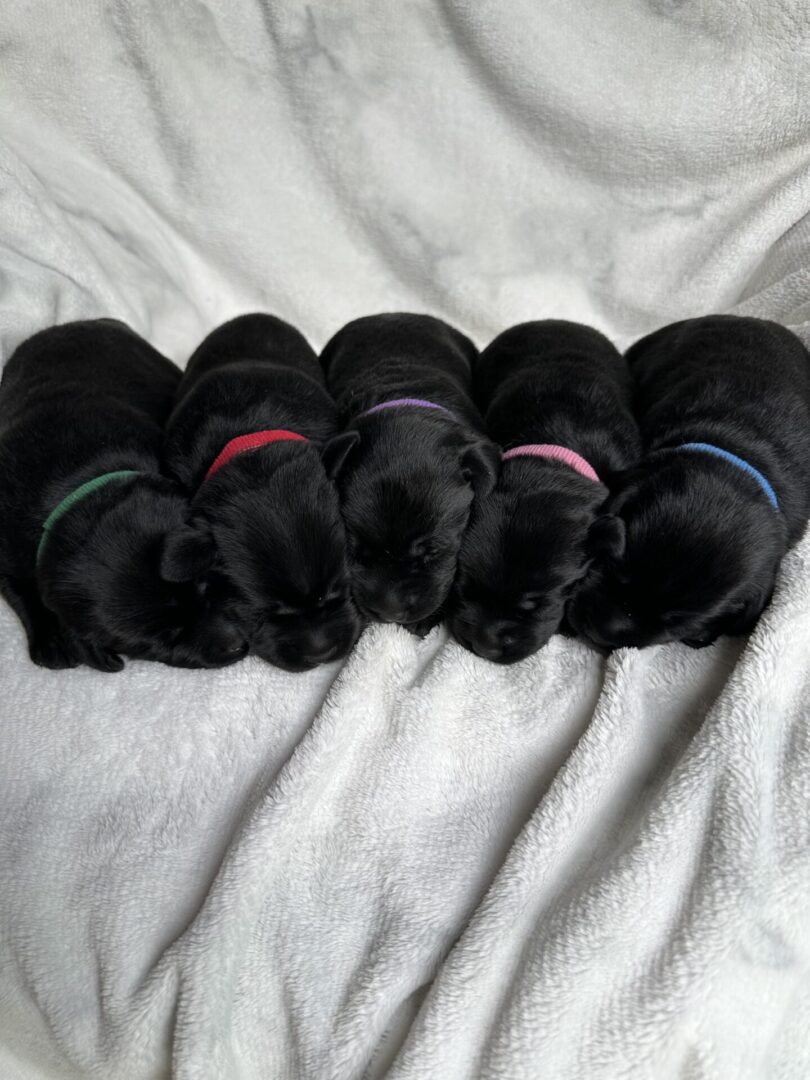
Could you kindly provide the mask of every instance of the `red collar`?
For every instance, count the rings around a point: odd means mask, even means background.
[[[236,437],[227,442],[213,462],[206,473],[205,480],[209,479],[218,470],[235,456],[271,443],[285,441],[298,441],[309,442],[307,438],[298,433],[282,429],[275,429],[255,432]]]

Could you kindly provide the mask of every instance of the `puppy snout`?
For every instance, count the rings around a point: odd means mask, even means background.
[[[401,593],[397,591],[390,591],[369,600],[364,606],[369,615],[377,621],[389,623],[410,623],[418,621],[430,613],[422,597],[414,593]]]
[[[325,642],[316,646],[309,646],[302,655],[302,661],[309,666],[315,666],[318,664],[329,662],[338,658],[341,653],[341,647],[333,643]]]
[[[338,634],[336,630],[321,629],[312,632],[301,645],[300,656],[300,661],[308,667],[313,667],[322,663],[327,663],[337,659],[348,651],[354,639],[354,635],[344,633]]]
[[[236,662],[244,657],[250,648],[244,636],[235,626],[225,625],[217,628],[203,648],[206,655],[209,666],[224,666]]]
[[[513,657],[509,654],[516,644],[516,638],[511,628],[505,625],[496,623],[482,624],[473,628],[469,627],[453,627],[454,634],[461,644],[470,651],[483,658],[495,662],[502,662]]]
[[[577,636],[585,640],[593,647],[599,651],[606,653],[625,644],[633,644],[633,633],[629,618],[611,610],[601,613],[601,617],[589,607],[579,603],[570,607],[566,614],[566,619],[569,627]]]

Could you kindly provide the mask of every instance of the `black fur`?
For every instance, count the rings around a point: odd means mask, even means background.
[[[186,517],[188,502],[180,487],[158,474],[162,431],[181,374],[177,368],[121,322],[104,319],[66,324],[39,332],[21,345],[7,362],[0,387],[0,590],[20,617],[28,636],[31,659],[42,667],[63,668],[85,663],[102,671],[117,671],[123,666],[119,653],[184,666],[204,666],[230,662],[239,654],[233,628],[217,619],[199,620],[207,604],[193,584],[181,588],[160,579],[159,570],[165,532]],[[102,473],[130,468],[144,475],[112,482],[75,504],[52,528],[37,569],[36,553],[45,519],[69,492]]]
[[[498,455],[482,434],[481,421],[471,399],[471,364],[477,349],[464,335],[436,318],[411,314],[386,314],[355,319],[334,336],[321,355],[328,384],[339,406],[344,432],[327,453],[327,463],[340,488],[353,568],[353,592],[363,613],[374,620],[401,623],[421,632],[435,621],[452,583],[461,536],[467,524],[474,493],[483,496],[495,483]],[[376,404],[405,397],[424,399],[445,407],[453,414],[422,407],[391,408],[369,416],[359,415]]]
[[[190,520],[169,539],[163,572],[181,582],[203,575],[217,603],[242,629],[253,653],[289,671],[301,671],[347,654],[359,634],[360,621],[350,597],[344,533],[336,490],[324,470],[319,450],[337,434],[337,410],[325,387],[317,356],[297,329],[270,315],[255,314],[238,317],[214,330],[192,355],[178,392],[177,403],[167,426],[165,461],[167,471],[194,493]],[[206,472],[225,444],[239,435],[278,428],[298,432],[311,442],[278,442],[236,456],[205,481]]]
[[[810,513],[810,356],[798,338],[779,324],[751,318],[710,316],[667,326],[636,343],[626,355],[637,384],[637,411],[646,451],[642,466],[627,476],[611,507],[626,529],[626,542],[593,571],[569,612],[572,627],[602,646],[642,645],[677,640],[701,648],[723,634],[748,633],[769,601],[782,555],[802,534]],[[731,452],[757,468],[775,489],[780,509],[775,511],[755,480],[735,466],[708,454],[667,449],[689,442],[706,442]]]
[[[561,625],[568,597],[585,572],[591,556],[613,540],[615,524],[600,513],[609,488],[584,477],[562,462],[521,456],[504,462],[496,488],[487,498],[476,501],[470,525],[462,543],[450,607],[449,627],[459,642],[482,657],[504,664],[519,661],[539,649]],[[506,450],[523,444],[542,443],[561,445],[581,455],[607,484],[613,473],[637,463],[641,441],[632,415],[629,373],[620,354],[606,337],[592,328],[565,321],[547,320],[520,324],[499,335],[481,354],[474,368],[475,396],[484,414],[488,434]]]

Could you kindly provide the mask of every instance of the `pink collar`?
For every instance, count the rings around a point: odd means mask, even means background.
[[[236,437],[227,442],[215,459],[206,473],[205,480],[209,478],[236,455],[253,450],[268,444],[284,441],[310,441],[302,435],[285,429],[275,429],[255,432]]]
[[[592,481],[599,483],[599,478],[592,466],[581,456],[570,449],[559,445],[549,444],[528,444],[513,448],[502,454],[503,461],[518,457],[537,457],[560,461],[573,469],[582,476]]]

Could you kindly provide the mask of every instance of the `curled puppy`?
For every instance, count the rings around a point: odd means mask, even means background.
[[[21,344],[6,364],[0,388],[0,589],[23,623],[34,663],[51,668],[65,668],[84,663],[103,671],[118,671],[123,665],[120,654],[184,666],[215,666],[237,659],[242,645],[230,623],[214,618],[203,618],[208,604],[193,582],[181,588],[160,578],[159,569],[165,532],[185,519],[189,504],[180,487],[158,474],[163,429],[181,372],[123,323],[104,319],[67,324],[42,331]]]
[[[329,386],[339,406],[344,432],[326,452],[327,467],[339,484],[350,549],[355,599],[363,614],[378,621],[401,623],[421,633],[436,619],[452,583],[461,538],[468,521],[473,495],[480,496],[491,490],[497,474],[498,452],[482,435],[481,420],[471,400],[471,364],[477,349],[464,335],[436,318],[412,314],[385,314],[357,319],[345,326],[329,341],[321,357]]]
[[[337,410],[326,390],[316,354],[295,327],[267,314],[250,314],[229,321],[211,333],[190,358],[167,429],[165,459],[167,471],[194,493],[189,521],[169,537],[162,566],[165,575],[178,583],[205,578],[213,601],[242,629],[253,653],[288,671],[302,671],[346,655],[358,636],[361,622],[350,597],[345,540],[337,493],[323,466],[320,450],[337,432]]]
[[[641,466],[627,476],[611,507],[620,518],[627,536],[601,565],[596,565],[568,613],[572,627],[601,646],[643,645],[678,640],[698,648],[712,643],[719,635],[748,633],[769,601],[782,555],[802,534],[810,513],[810,356],[798,338],[779,324],[751,318],[712,316],[675,323],[643,338],[626,355],[637,386],[637,412],[646,451]]]
[[[600,513],[608,495],[607,480],[613,473],[637,462],[641,444],[630,406],[630,380],[624,360],[609,340],[593,328],[565,321],[545,320],[516,325],[498,336],[481,354],[473,368],[476,400],[484,413],[488,434],[505,449],[499,482],[489,496],[477,501],[460,551],[457,575],[450,603],[449,627],[460,643],[482,657],[505,664],[519,661],[537,650],[560,628],[568,599],[593,555],[614,541],[615,522]]]

